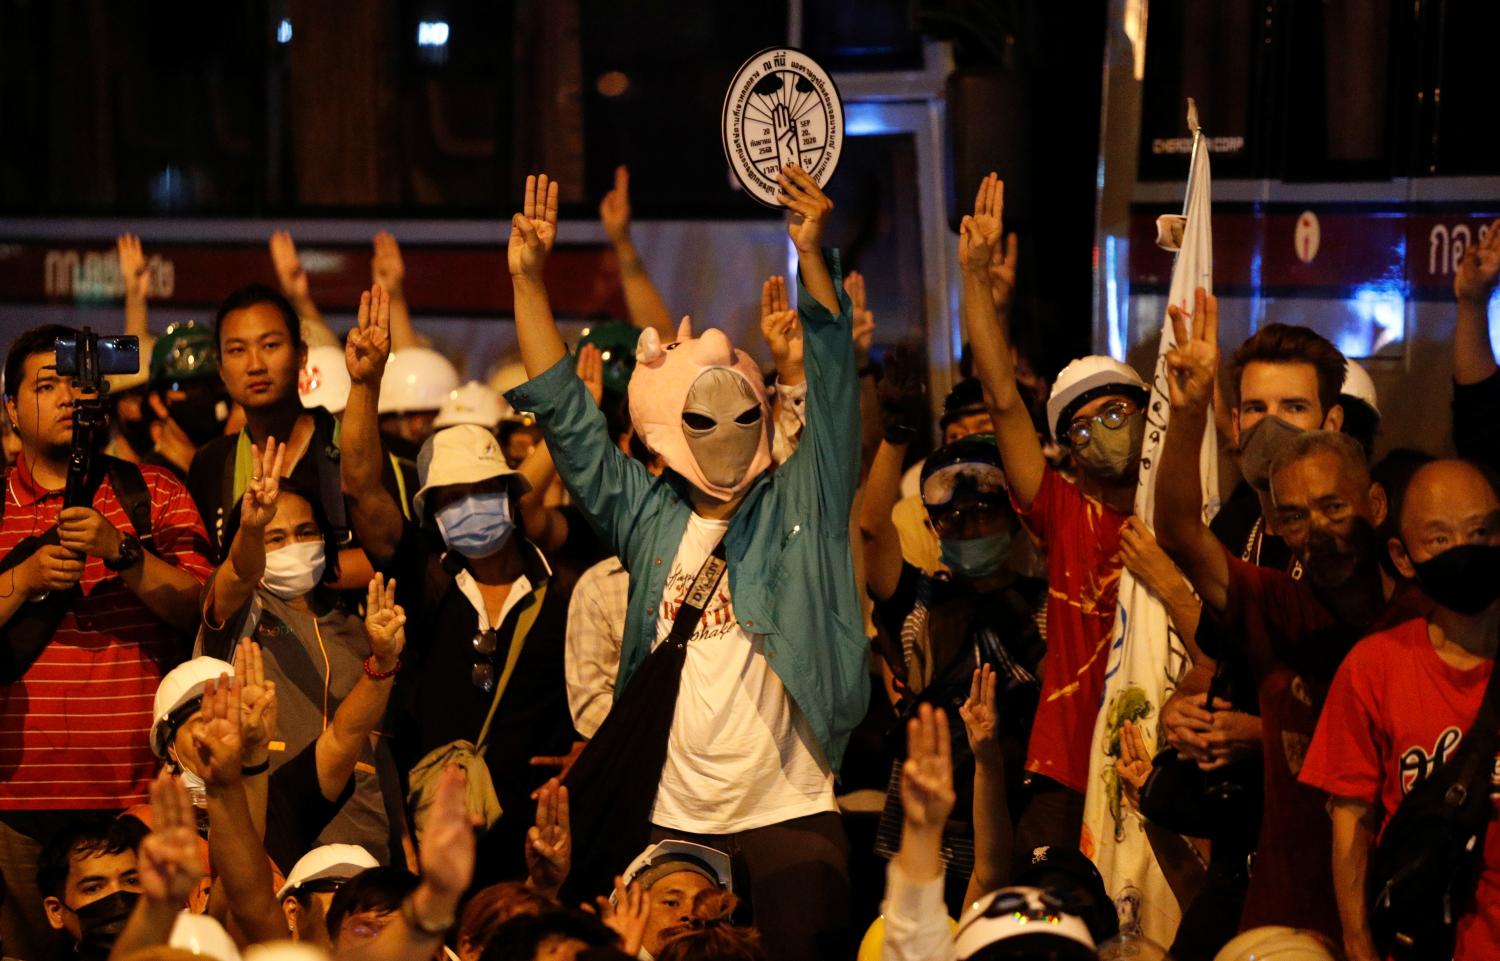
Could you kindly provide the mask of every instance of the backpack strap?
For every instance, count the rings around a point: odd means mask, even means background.
[[[106,471],[117,498],[125,511],[144,550],[160,556],[154,541],[151,514],[151,499],[142,473],[138,465],[110,456],[106,456]]]

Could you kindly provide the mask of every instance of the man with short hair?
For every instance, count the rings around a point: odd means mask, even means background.
[[[41,893],[48,922],[54,930],[65,933],[73,952],[86,961],[104,961],[142,892],[136,852],[147,833],[139,821],[96,815],[77,819],[66,826],[41,849],[36,872],[36,886]],[[19,879],[6,877],[11,884]]]
[[[1457,751],[1479,712],[1500,639],[1500,496],[1486,473],[1467,461],[1438,460],[1421,467],[1412,477],[1403,502],[1398,535],[1388,542],[1389,553],[1402,576],[1414,579],[1436,605],[1428,615],[1362,639],[1348,655],[1335,678],[1300,776],[1302,783],[1331,794],[1333,873],[1346,950],[1351,961],[1377,961],[1365,910],[1369,866],[1377,839],[1405,797]],[[1464,906],[1458,922],[1456,960],[1471,961],[1500,957],[1500,832],[1487,832],[1476,888],[1454,892]]]
[[[1353,366],[1332,343],[1307,327],[1270,323],[1239,346],[1232,356],[1227,380],[1236,402],[1230,409],[1231,441],[1240,447],[1241,470],[1246,478],[1222,505],[1208,527],[1228,551],[1248,563],[1300,576],[1300,569],[1285,541],[1273,533],[1267,475],[1271,460],[1288,439],[1303,430],[1340,429],[1348,412],[1340,389]],[[1230,647],[1219,662],[1204,656],[1180,680],[1161,710],[1161,727],[1168,745],[1206,770],[1218,770],[1233,760],[1246,762],[1237,770],[1253,777],[1263,735],[1253,671],[1243,653]],[[1171,951],[1186,958],[1210,957],[1235,932],[1249,879],[1248,866],[1259,828],[1258,824],[1216,823],[1210,864],[1204,886],[1184,915]],[[1211,615],[1202,619],[1195,639],[1200,646],[1220,651],[1210,635],[1220,627]],[[1221,679],[1216,705],[1206,703],[1210,682],[1217,672]]]
[[[1207,653],[1218,658],[1225,650],[1242,651],[1253,667],[1262,718],[1265,804],[1256,857],[1240,924],[1243,929],[1271,923],[1313,928],[1337,939],[1340,932],[1327,860],[1328,832],[1316,830],[1323,800],[1296,780],[1326,691],[1340,660],[1355,640],[1401,608],[1387,603],[1389,588],[1380,575],[1374,531],[1387,512],[1384,490],[1371,482],[1361,447],[1346,435],[1319,429],[1289,436],[1267,469],[1276,525],[1305,572],[1303,578],[1245,562],[1220,544],[1202,520],[1198,457],[1218,367],[1216,300],[1198,289],[1190,338],[1184,313],[1170,307],[1178,345],[1166,356],[1172,419],[1163,443],[1156,490],[1157,536],[1162,547],[1178,563],[1221,628]]]
[[[378,477],[384,460],[378,428],[377,400],[390,349],[389,298],[377,287],[362,298],[357,328],[350,333],[347,360],[352,383],[343,422],[348,444],[340,465],[355,527],[375,566],[395,577],[402,606],[424,630],[414,635],[398,684],[397,704],[404,722],[396,726],[395,751],[404,769],[427,768],[458,742],[479,743],[482,731],[496,732],[484,740],[483,751],[502,814],[481,840],[480,883],[524,876],[524,837],[531,824],[529,794],[547,779],[530,758],[565,756],[573,740],[563,670],[563,635],[567,601],[541,552],[518,531],[516,504],[529,487],[528,478],[508,466],[493,435],[478,425],[464,424],[439,430],[424,446],[417,463],[420,486],[414,497],[415,516],[409,521]]]
[[[42,840],[83,810],[117,810],[144,800],[155,766],[145,739],[158,680],[185,654],[196,617],[196,599],[210,569],[202,524],[185,489],[166,470],[148,465],[138,467],[96,454],[97,480],[88,506],[63,507],[77,393],[70,378],[58,376],[54,354],[57,338],[77,335],[71,328],[47,325],[18,336],[6,358],[5,405],[23,448],[7,477],[0,540],[0,662],[0,754],[6,758],[6,776],[0,780],[0,866],[11,885],[2,929],[11,951],[28,950],[26,910],[39,917],[39,897],[26,875]]]
[[[1304,430],[1340,430],[1346,417],[1339,398],[1348,362],[1336,346],[1310,328],[1276,323],[1261,328],[1235,350],[1230,361],[1227,382],[1235,392],[1231,413],[1232,441],[1238,450],[1239,467],[1245,481],[1226,501],[1209,526],[1225,545],[1249,562],[1280,569],[1290,569],[1292,555],[1282,540],[1266,528],[1270,512],[1267,474],[1271,460],[1289,436]]]
[[[371,577],[371,567],[359,553],[340,488],[340,436],[337,420],[323,407],[304,408],[298,390],[299,373],[306,363],[307,349],[297,311],[283,296],[262,284],[252,284],[230,294],[219,307],[215,323],[219,374],[231,399],[245,409],[246,427],[238,434],[209,441],[194,456],[187,483],[207,527],[216,560],[224,559],[238,527],[238,507],[252,473],[252,445],[263,449],[269,437],[286,447],[284,473],[299,489],[315,492],[336,536],[339,551],[340,589],[362,589]],[[382,466],[381,482],[405,509],[406,499],[402,477],[389,458]]]
[[[643,956],[650,959],[663,947],[662,933],[692,922],[694,901],[701,892],[716,890],[732,890],[732,868],[729,855],[715,848],[679,840],[665,840],[649,846],[627,868],[622,877],[625,887],[637,885],[644,890],[649,904],[649,913],[641,943]]]
[[[1086,357],[1073,361],[1059,374],[1047,406],[1049,426],[1078,469],[1076,484],[1050,466],[1017,383],[1014,355],[991,296],[990,265],[1000,239],[1003,185],[992,172],[981,184],[973,215],[963,218],[960,243],[964,312],[977,374],[983,385],[1012,501],[1021,520],[1045,546],[1051,595],[1046,617],[1047,661],[1025,765],[1032,792],[1018,827],[1016,848],[1023,851],[1046,845],[1079,847],[1095,720],[1103,697],[1107,657],[1123,564],[1121,531],[1133,511],[1149,391],[1135,371],[1109,357]]]

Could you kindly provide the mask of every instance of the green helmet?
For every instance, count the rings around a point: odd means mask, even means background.
[[[603,380],[606,390],[621,395],[625,394],[635,366],[635,347],[642,330],[619,320],[596,323],[585,329],[578,343],[579,350],[586,344],[593,344],[602,354]]]
[[[190,320],[182,323],[173,323],[156,341],[150,357],[149,383],[154,387],[160,384],[213,378],[217,376],[216,343],[213,331]]]

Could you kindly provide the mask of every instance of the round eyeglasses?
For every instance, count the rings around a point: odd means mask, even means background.
[[[1138,412],[1138,406],[1131,402],[1122,400],[1111,404],[1099,413],[1089,417],[1081,417],[1074,420],[1068,428],[1067,437],[1072,447],[1079,448],[1087,444],[1092,435],[1094,424],[1099,424],[1110,430],[1118,430],[1128,418]]]

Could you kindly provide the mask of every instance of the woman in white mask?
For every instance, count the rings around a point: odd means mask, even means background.
[[[336,579],[337,552],[330,550],[331,529],[320,509],[318,498],[290,487],[282,474],[286,447],[269,438],[264,449],[253,449],[252,473],[239,506],[239,525],[227,556],[207,585],[197,653],[224,658],[242,636],[254,638],[263,648],[266,678],[276,684],[278,699],[277,735],[269,758],[273,772],[327,729],[340,704],[363,676],[382,682],[393,677],[400,665],[374,654],[363,622],[338,593],[326,586]],[[399,780],[390,747],[382,741],[373,747],[365,745],[354,775],[355,793],[316,841],[320,844],[345,843],[362,845],[384,864],[400,854],[401,818]],[[279,851],[268,834],[268,850],[285,871],[302,851]]]

